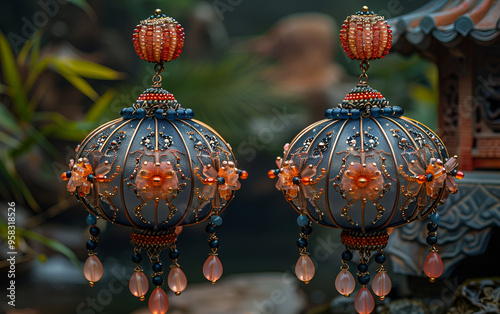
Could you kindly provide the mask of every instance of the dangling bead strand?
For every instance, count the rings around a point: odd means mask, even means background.
[[[210,221],[205,230],[208,234],[208,242],[210,247],[212,251],[209,255],[203,266],[203,273],[206,279],[210,281],[214,284],[219,280],[222,275],[223,271],[223,267],[218,257],[217,251],[220,245],[218,238],[215,234],[216,230],[216,227],[222,225],[222,218],[217,215],[213,215],[210,220]]]
[[[134,296],[139,297],[141,301],[144,301],[149,288],[148,280],[139,264],[140,264],[142,260],[142,256],[139,249],[135,247],[134,251],[134,255],[132,256],[132,260],[136,265],[134,272],[129,282],[129,290]]]
[[[353,291],[354,291],[355,287],[355,279],[349,271],[349,267],[347,261],[352,260],[353,256],[352,251],[347,250],[342,253],[342,263],[341,270],[337,276],[335,282],[335,287],[338,292],[348,298]]]
[[[374,310],[375,306],[375,302],[373,297],[368,289],[364,286],[358,291],[358,292],[355,299],[355,307],[356,311],[360,314],[368,314],[372,312]]]
[[[90,226],[89,232],[90,234],[90,239],[86,242],[86,247],[88,251],[88,257],[84,265],[84,274],[85,278],[89,281],[89,285],[92,287],[94,283],[98,281],[102,278],[103,274],[103,268],[102,264],[97,256],[97,253],[92,252],[97,248],[98,242],[98,236],[100,233],[100,229],[96,226],[97,220],[96,216],[89,214],[86,219],[87,224]]]
[[[365,256],[363,252],[360,252],[361,256],[361,263],[359,263],[357,267],[358,271],[357,276],[358,274],[358,282],[363,286],[358,292],[355,299],[355,308],[359,314],[369,314],[374,310],[375,304],[374,298],[370,292],[365,286],[370,282],[370,278],[368,270],[368,265],[369,257]]]
[[[372,287],[374,294],[378,296],[380,300],[384,300],[391,290],[392,284],[389,276],[384,268],[383,264],[386,260],[386,257],[381,250],[375,255],[375,261],[380,264],[380,267],[377,271],[377,273],[373,280]]]
[[[172,245],[170,253],[169,251],[169,256],[174,264],[170,265],[171,269],[169,273],[167,282],[170,289],[178,296],[186,289],[187,285],[187,279],[185,275],[181,269],[179,264],[177,262],[179,255],[179,251],[177,250],[175,245]]]
[[[148,306],[152,314],[164,314],[168,311],[169,305],[169,301],[167,295],[161,287],[163,283],[162,272],[163,274],[163,266],[159,259],[158,255],[149,258],[153,264],[152,267],[153,272],[152,277],[152,284],[156,287],[153,291],[149,299]]]
[[[300,236],[297,242],[297,245],[299,249],[300,255],[295,267],[295,271],[297,278],[307,284],[311,281],[314,276],[315,272],[315,267],[306,250],[308,243],[308,238],[313,230],[309,220],[306,215],[300,215],[297,219],[297,224],[302,227]]]
[[[435,211],[430,215],[429,215],[431,222],[428,223],[427,227],[428,231],[428,235],[426,239],[427,243],[432,246],[431,247],[429,255],[425,259],[423,268],[425,273],[429,278],[429,282],[435,282],[436,278],[440,277],[443,272],[444,268],[443,263],[441,259],[435,246],[437,243],[437,234],[438,224],[440,220],[439,212]]]

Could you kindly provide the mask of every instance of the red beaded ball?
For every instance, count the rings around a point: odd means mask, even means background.
[[[342,48],[349,58],[357,60],[374,60],[383,57],[388,54],[392,44],[392,31],[384,18],[368,10],[365,6],[362,11],[356,13],[356,15],[352,15],[346,19],[341,27],[340,34],[340,40]]]
[[[148,19],[141,21],[134,30],[133,37],[133,42],[137,55],[146,61],[159,63],[171,61],[176,59],[182,51],[184,44],[184,29],[175,19],[168,17],[159,10],[156,10],[154,15],[151,15]]]

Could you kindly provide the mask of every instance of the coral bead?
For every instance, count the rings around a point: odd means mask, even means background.
[[[243,180],[248,178],[248,172],[243,170],[242,172],[241,170],[240,178],[243,179]]]
[[[341,294],[347,297],[354,291],[355,287],[355,280],[351,273],[347,270],[343,268],[336,278],[335,283],[336,290]]]
[[[309,257],[308,255],[301,255],[298,260],[295,267],[295,272],[298,279],[306,283],[310,283],[308,282],[313,278],[315,273],[315,269],[314,265],[312,261]]]
[[[132,294],[137,297],[142,297],[148,292],[149,286],[148,280],[144,273],[141,271],[135,271],[131,278],[129,282],[129,289]]]
[[[432,283],[436,278],[438,278],[443,272],[443,263],[438,253],[436,252],[431,252],[427,257],[425,260],[423,268],[425,273],[429,278]]]
[[[372,285],[372,289],[375,295],[377,295],[382,301],[388,293],[391,291],[392,285],[391,281],[386,271],[382,271],[377,273],[373,280]]]
[[[164,314],[168,311],[169,305],[168,297],[167,296],[165,292],[160,287],[156,287],[153,291],[149,299],[148,306],[152,314]]]
[[[355,307],[356,311],[360,314],[368,314],[372,312],[373,311],[375,307],[375,303],[374,299],[369,290],[365,287],[362,287],[358,292],[355,299]]]
[[[205,262],[203,266],[203,273],[206,279],[214,283],[222,276],[223,271],[223,267],[219,259],[216,255],[210,255]]]
[[[269,170],[268,175],[268,177],[272,179],[276,178],[276,176],[274,172],[274,170]]]
[[[187,279],[180,267],[172,267],[169,273],[168,278],[168,285],[171,290],[177,295],[178,295],[183,291],[186,289],[187,283]]]
[[[98,281],[102,278],[103,274],[103,267],[101,262],[97,256],[95,255],[90,255],[87,259],[84,265],[84,275],[87,280],[92,284]]]

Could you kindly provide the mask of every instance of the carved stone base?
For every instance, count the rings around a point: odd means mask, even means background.
[[[492,228],[500,226],[500,172],[485,172],[475,171],[468,172],[463,180],[457,180],[459,187],[459,193],[450,196],[445,205],[437,208],[441,218],[438,231],[438,243],[437,247],[444,264],[444,272],[441,278],[447,278],[458,263],[468,256],[474,256],[484,254],[490,239]],[[389,242],[385,250],[389,253],[393,264],[393,271],[402,274],[416,276],[425,276],[422,270],[424,261],[429,251],[429,246],[426,242],[427,231],[426,226],[428,219],[423,221],[412,223],[396,229],[390,236]]]

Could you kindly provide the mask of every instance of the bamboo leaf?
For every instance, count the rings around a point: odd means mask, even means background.
[[[79,76],[69,73],[68,71],[59,69],[59,73],[69,82],[82,93],[84,94],[91,99],[95,101],[97,100],[99,96],[92,86],[89,83]]]
[[[37,31],[35,35],[27,40],[21,49],[17,57],[17,63],[19,67],[25,65],[27,57],[28,57],[29,53],[32,48],[38,46],[39,48],[40,43],[41,33]]]
[[[62,254],[68,258],[77,268],[81,268],[80,262],[75,253],[65,245],[57,241],[41,235],[32,231],[21,228],[18,228],[18,235],[27,238],[31,239],[40,243]]]
[[[116,94],[116,92],[115,91],[110,89],[99,98],[89,110],[86,115],[85,120],[86,121],[95,121],[104,114],[106,108]]]
[[[41,210],[30,191],[21,178],[18,174],[15,168],[14,162],[11,157],[8,156],[7,152],[4,152],[2,158],[0,158],[0,172],[4,173],[4,174],[13,190],[16,196],[16,199],[21,199],[21,195],[22,195],[30,207],[37,212]]]
[[[31,115],[28,109],[28,105],[27,96],[23,90],[21,78],[18,70],[16,66],[16,61],[14,57],[13,53],[8,41],[0,30],[0,61],[2,65],[3,73],[5,81],[9,85],[12,90],[12,94],[11,96],[14,103],[14,109],[18,114],[20,120],[29,122]]]
[[[81,59],[72,59],[67,58],[59,60],[60,66],[64,66],[67,70],[72,72],[76,75],[91,79],[112,80],[123,78],[124,74],[111,69],[105,66],[89,61]]]
[[[0,102],[0,128],[1,128],[8,131],[12,134],[13,133],[20,132],[21,130],[19,126],[16,122],[15,118],[2,102]]]
[[[38,78],[42,72],[46,70],[49,65],[53,62],[53,57],[45,57],[38,61],[34,67],[31,70],[26,81],[24,86],[24,90],[27,91],[31,90],[31,89]]]

